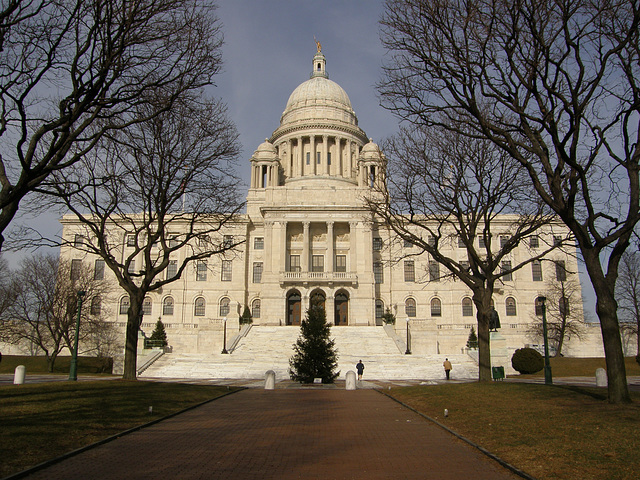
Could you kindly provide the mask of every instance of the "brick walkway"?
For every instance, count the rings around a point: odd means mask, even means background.
[[[436,479],[513,480],[519,478],[498,464],[420,416],[373,390],[350,391],[334,389],[301,390],[277,389],[272,391],[249,389],[228,396],[62,461],[25,478],[54,480],[91,479],[325,479]]]

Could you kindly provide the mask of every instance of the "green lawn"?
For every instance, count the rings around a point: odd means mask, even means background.
[[[0,386],[0,478],[27,468],[125,430],[151,421],[229,392],[226,387],[115,380],[88,382],[58,382]],[[149,413],[149,406],[153,406],[153,413]]]
[[[597,368],[606,368],[605,358],[589,358],[551,357],[550,362],[553,376],[561,377],[566,376],[586,376],[595,377],[595,372]],[[634,357],[626,357],[625,362],[626,372],[628,376],[640,376],[640,365],[636,362]],[[542,370],[534,375],[517,375],[522,378],[535,377],[544,377],[544,371]]]

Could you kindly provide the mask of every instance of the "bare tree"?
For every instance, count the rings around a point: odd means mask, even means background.
[[[577,277],[577,272],[569,272],[563,263],[555,262],[556,276],[547,282],[545,291],[546,303],[545,301],[548,336],[551,346],[555,349],[554,356],[561,356],[564,343],[574,337],[580,339],[584,331],[584,318],[582,314],[582,309],[577,306],[582,304],[581,286]],[[542,309],[537,303],[530,334],[539,339],[543,339]]]
[[[636,336],[637,354],[640,355],[640,254],[636,251],[628,251],[623,254],[620,265],[619,279],[616,285],[616,299],[618,303],[620,320],[625,334]]]
[[[473,136],[490,139],[525,168],[538,195],[573,232],[597,297],[596,310],[600,321],[607,365],[609,402],[616,403],[630,402],[614,294],[620,258],[640,217],[638,117],[640,106],[640,44],[638,40],[640,11],[635,0],[587,2],[540,0],[497,1],[475,0],[402,0],[386,2],[386,12],[382,20],[382,41],[391,52],[379,90],[385,106],[410,123],[457,128],[462,122]]]
[[[15,274],[16,296],[0,322],[0,339],[9,343],[30,347],[35,346],[46,355],[49,372],[52,372],[57,357],[64,348],[71,350],[75,337],[75,328],[77,320],[77,291],[84,291],[86,301],[95,306],[108,292],[105,282],[94,280],[90,269],[85,265],[58,260],[55,256],[37,254],[22,261],[20,268]],[[85,307],[81,309],[79,343],[80,348],[89,343],[96,329],[106,329],[104,318],[105,312],[87,307],[85,302]]]
[[[128,2],[117,0],[7,0],[0,8],[0,135],[2,146],[0,153],[0,250],[4,240],[3,233],[14,217],[23,198],[39,186],[51,173],[68,169],[90,152],[105,133],[128,126],[143,119],[132,114],[138,105],[159,89],[167,92],[164,109],[171,108],[174,99],[189,92],[198,93],[201,88],[212,83],[212,77],[220,70],[220,25],[213,13],[214,5],[201,0],[139,0]],[[149,115],[159,114],[159,110],[150,110]]]
[[[63,239],[63,247],[70,246],[102,258],[129,297],[129,304],[125,346],[124,379],[136,379],[138,333],[142,320],[143,301],[147,294],[178,279],[189,265],[233,249],[240,241],[223,237],[222,233],[227,225],[233,225],[243,205],[238,196],[238,179],[234,175],[231,163],[238,155],[237,133],[226,113],[226,107],[219,102],[198,98],[183,97],[174,101],[171,110],[161,108],[164,97],[160,95],[137,107],[140,117],[148,120],[108,135],[95,151],[81,160],[73,173],[54,174],[44,190],[52,198],[74,214],[76,226],[69,229],[69,237]],[[148,110],[163,109],[161,114],[148,115]],[[82,241],[78,243],[76,235],[82,236]]]
[[[4,313],[12,303],[15,297],[15,291],[16,283],[12,279],[12,273],[6,260],[0,256],[0,319],[2,318]]]
[[[404,128],[384,146],[388,156],[387,171],[387,182],[379,182],[367,204],[374,214],[384,219],[399,236],[430,255],[431,259],[443,265],[451,276],[458,278],[470,288],[477,313],[479,350],[479,377],[481,381],[491,381],[490,318],[493,310],[492,299],[494,291],[517,270],[535,260],[539,260],[562,243],[548,241],[525,258],[512,255],[515,249],[542,226],[551,225],[553,217],[541,202],[531,201],[531,189],[520,168],[514,168],[503,152],[488,141],[450,133],[441,128]],[[467,260],[459,260],[457,253],[458,248],[465,248]]]

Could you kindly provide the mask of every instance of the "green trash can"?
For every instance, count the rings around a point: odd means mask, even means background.
[[[505,376],[504,371],[504,367],[502,366],[498,366],[496,367],[492,367],[492,377],[494,381],[500,380],[504,380]]]

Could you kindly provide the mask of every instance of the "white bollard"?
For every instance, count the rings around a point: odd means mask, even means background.
[[[265,377],[265,390],[274,390],[275,388],[275,381],[276,375],[274,371],[270,370],[266,372]]]
[[[24,365],[20,365],[15,368],[14,379],[13,383],[21,385],[24,384],[26,372],[26,368]]]
[[[345,386],[346,390],[356,390],[356,373],[351,370],[346,373],[346,382]]]
[[[596,386],[599,387],[607,387],[608,383],[606,371],[604,368],[598,368],[596,371],[595,375],[596,379]]]

